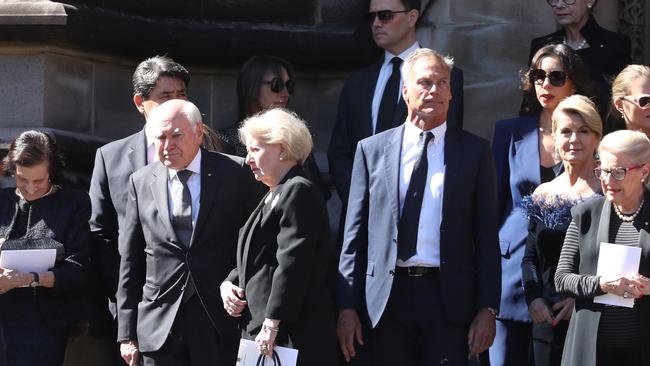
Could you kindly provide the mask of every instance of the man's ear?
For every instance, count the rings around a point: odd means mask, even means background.
[[[134,94],[133,99],[133,101],[137,109],[140,113],[144,115],[145,111],[143,103],[144,102],[144,98],[139,94]]]
[[[418,20],[419,18],[420,13],[418,10],[414,9],[412,9],[408,14],[409,20],[408,18],[408,23],[410,27],[415,28]]]

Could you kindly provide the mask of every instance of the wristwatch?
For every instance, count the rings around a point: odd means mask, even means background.
[[[498,310],[490,307],[485,308],[496,318],[498,315]]]
[[[36,272],[29,272],[34,276],[34,280],[29,284],[30,287],[35,288],[39,286],[40,286],[39,277],[38,273]]]

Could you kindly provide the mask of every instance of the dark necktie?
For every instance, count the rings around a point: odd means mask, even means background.
[[[183,187],[180,192],[176,192],[173,198],[173,211],[172,216],[173,226],[179,240],[187,247],[189,247],[193,230],[192,223],[192,205],[191,194],[187,184],[187,182],[192,173],[190,170],[177,171],[177,176]]]
[[[422,205],[422,201],[425,188],[428,168],[427,149],[428,144],[434,136],[431,132],[423,132],[419,135],[424,136],[424,143],[420,157],[415,163],[404,201],[403,207],[398,229],[398,259],[407,260],[416,254],[417,241],[419,224],[420,213]]]
[[[375,132],[378,133],[394,127],[394,116],[398,100],[400,78],[401,80],[400,68],[403,60],[398,57],[394,57],[391,61],[392,65],[392,73],[385,86],[381,101],[379,108]]]

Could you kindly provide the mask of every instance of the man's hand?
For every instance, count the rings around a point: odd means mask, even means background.
[[[120,349],[121,355],[125,362],[130,366],[141,366],[140,357],[140,353],[138,347],[137,342],[133,341],[124,341],[120,343]]]
[[[558,302],[553,305],[553,310],[558,312],[553,319],[552,326],[556,326],[562,319],[569,321],[571,317],[575,302],[574,298],[566,298]]]
[[[220,289],[220,293],[224,306],[224,308],[229,315],[233,317],[240,317],[242,311],[246,308],[247,302],[243,299],[245,295],[245,290],[235,285],[231,281],[226,281],[221,284]]]
[[[352,309],[344,309],[339,312],[337,327],[337,334],[341,350],[347,362],[351,361],[351,358],[356,356],[354,345],[355,338],[360,345],[364,345],[362,333],[362,327],[356,310]]]
[[[495,336],[496,330],[496,317],[487,309],[482,307],[472,321],[468,335],[469,356],[472,357],[486,350],[491,346]]]

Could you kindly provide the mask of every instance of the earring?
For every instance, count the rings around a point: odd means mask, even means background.
[[[591,3],[587,5],[587,7],[590,11],[593,7],[593,4]]]

